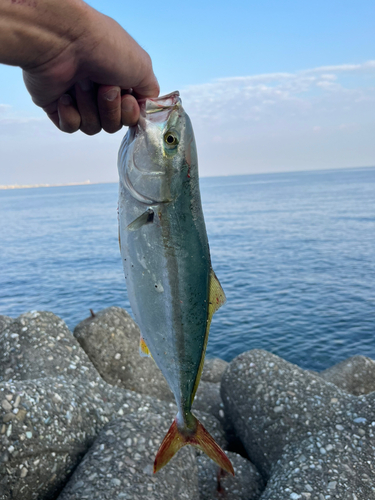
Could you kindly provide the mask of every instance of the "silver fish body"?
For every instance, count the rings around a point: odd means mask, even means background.
[[[130,128],[121,145],[118,162],[120,183],[119,194],[119,235],[121,252],[130,304],[144,340],[156,363],[161,370],[173,393],[178,407],[175,432],[183,433],[188,444],[205,447],[192,441],[197,431],[197,421],[190,411],[202,367],[212,313],[224,302],[225,297],[212,271],[208,242],[200,198],[197,155],[192,125],[188,116],[182,107],[178,91],[165,97],[140,101],[141,116],[138,125]],[[215,300],[219,306],[212,305],[212,289],[216,289]]]

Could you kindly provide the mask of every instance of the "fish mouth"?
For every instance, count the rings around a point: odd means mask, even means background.
[[[175,91],[169,94],[155,98],[143,98],[138,101],[141,111],[141,113],[150,114],[159,112],[168,109],[172,108],[181,104],[181,101],[179,91]]]
[[[155,122],[163,122],[167,121],[169,116],[172,111],[177,109],[181,107],[181,101],[179,92],[175,91],[167,95],[155,98],[143,98],[138,101],[140,109],[140,115],[139,124],[143,129],[145,120]]]

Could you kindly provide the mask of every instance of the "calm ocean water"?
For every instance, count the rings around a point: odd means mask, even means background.
[[[201,191],[214,268],[227,295],[228,303],[214,316],[207,354],[230,360],[241,352],[254,348],[263,348],[305,368],[322,370],[354,354],[362,354],[375,358],[375,168],[272,174],[201,179]],[[63,318],[71,329],[89,314],[90,307],[95,311],[114,305],[124,307],[130,311],[117,241],[117,184],[96,185],[0,191],[0,313],[14,317],[28,310],[50,310]]]

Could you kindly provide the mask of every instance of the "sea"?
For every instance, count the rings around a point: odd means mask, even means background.
[[[359,354],[375,358],[375,167],[318,171],[201,178],[202,202],[210,245],[213,267],[226,293],[227,302],[214,316],[207,349],[207,357],[217,356],[229,361],[244,351],[257,348],[264,349],[306,369],[321,371],[351,356]],[[0,314],[16,317],[29,310],[49,310],[63,318],[71,330],[91,313],[112,306],[121,306],[131,314],[118,245],[117,214],[117,184],[108,184],[5,190],[0,191]]]

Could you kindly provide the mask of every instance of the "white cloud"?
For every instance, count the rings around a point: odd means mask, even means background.
[[[370,60],[360,64],[345,64],[333,66],[325,66],[319,67],[312,69],[304,71],[306,72],[320,72],[324,71],[335,72],[358,72],[362,73],[368,70],[375,70],[375,60]]]
[[[361,65],[343,65],[317,68],[291,73],[278,73],[218,79],[210,83],[190,86],[183,90],[182,94],[185,103],[194,110],[203,104],[206,112],[213,105],[219,106],[222,110],[224,104],[229,103],[233,104],[236,102],[241,108],[249,101],[262,102],[259,100],[291,100],[295,101],[304,98],[303,94],[313,93],[318,87],[329,88],[334,88],[339,91],[352,90],[341,85],[338,81],[343,74],[355,74],[358,80],[361,73],[371,73],[374,79],[372,91],[375,87],[375,61],[370,61]]]
[[[336,80],[337,78],[337,76],[333,74],[321,74],[321,78],[327,80]]]
[[[184,107],[191,117],[197,140],[201,175],[218,175],[273,171],[375,165],[375,60],[360,64],[347,64],[314,68],[292,73],[279,73],[223,78],[204,84],[187,87],[181,91]],[[116,159],[118,148],[125,130],[113,135],[103,133],[92,138],[79,133],[71,135],[62,134],[45,118],[31,118],[17,116],[9,106],[0,105],[0,184],[34,184],[85,181],[115,181],[117,177]]]
[[[0,104],[0,116],[3,115],[10,110],[11,106],[6,104]]]
[[[375,164],[375,60],[355,65],[349,64],[314,68],[293,73],[277,73],[229,78],[222,78],[206,84],[190,86],[181,92],[184,106],[191,117],[196,134],[201,160],[201,171],[211,175],[228,173],[228,163],[230,173],[243,173],[256,171],[315,168],[329,168]]]

